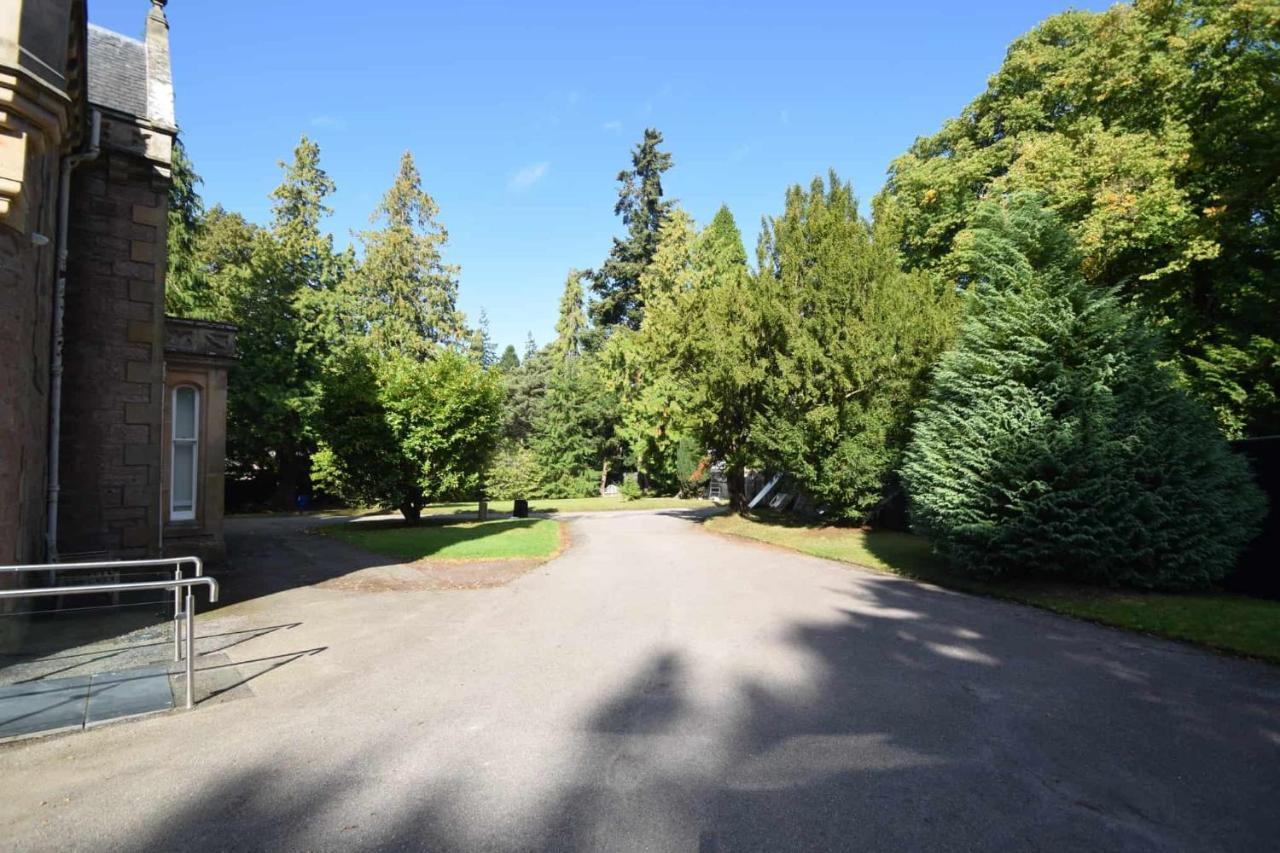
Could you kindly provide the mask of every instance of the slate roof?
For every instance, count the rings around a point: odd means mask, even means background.
[[[87,71],[88,99],[91,104],[136,117],[147,118],[147,77],[146,46],[142,42],[89,23],[88,28]]]

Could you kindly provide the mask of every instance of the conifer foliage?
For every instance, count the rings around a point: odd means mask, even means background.
[[[851,186],[832,173],[826,182],[817,177],[807,190],[797,185],[788,190],[784,213],[767,221],[759,243],[757,298],[761,301],[767,346],[763,396],[750,433],[767,468],[791,474],[818,505],[840,519],[863,520],[872,515],[889,490],[907,438],[906,423],[923,389],[923,376],[952,335],[955,298],[926,275],[902,273],[895,247],[875,239],[872,228],[860,215]]]
[[[672,165],[672,156],[658,147],[664,142],[662,134],[654,129],[647,129],[632,155],[632,169],[620,172],[617,177],[620,187],[615,214],[621,217],[628,230],[626,239],[615,238],[609,256],[593,276],[592,287],[599,300],[593,306],[594,320],[602,326],[621,324],[634,329],[639,327],[643,313],[643,302],[640,292],[640,279],[657,251],[660,231],[674,203],[663,196],[662,176]]]
[[[929,398],[920,411],[903,470],[914,523],[961,572],[1005,576],[1032,573],[1146,588],[1189,588],[1209,584],[1229,572],[1241,547],[1255,533],[1265,506],[1241,458],[1231,455],[1208,410],[1175,386],[1173,375],[1159,363],[1164,354],[1157,335],[1110,291],[1086,283],[1062,226],[1029,195],[1016,195],[1003,206],[985,202],[967,232],[957,237],[971,276],[966,316],[956,345],[940,359]]]
[[[355,282],[357,310],[375,348],[383,352],[404,352],[428,359],[440,345],[456,345],[465,335],[464,318],[456,306],[459,268],[443,261],[442,251],[448,240],[447,230],[438,222],[439,209],[433,198],[422,188],[421,177],[410,152],[405,151],[395,180],[371,218],[372,223],[381,227],[360,234],[366,253]]]

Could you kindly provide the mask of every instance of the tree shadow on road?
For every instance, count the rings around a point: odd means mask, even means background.
[[[1273,761],[1280,727],[1280,673],[1261,664],[1221,659],[1029,610],[888,578],[860,577],[838,587],[840,605],[827,619],[799,621],[736,652],[731,683],[708,682],[704,661],[675,643],[651,653],[621,689],[599,696],[574,725],[572,755],[538,781],[538,796],[522,798],[523,809],[507,809],[500,795],[506,764],[482,762],[466,752],[413,764],[404,760],[417,746],[411,737],[369,743],[338,738],[314,761],[325,770],[297,766],[296,756],[265,759],[137,816],[142,828],[133,850],[169,849],[708,850],[1143,849],[1195,848],[1261,849],[1280,833],[1273,792],[1280,788],[1280,764]],[[495,730],[475,743],[523,734]]]

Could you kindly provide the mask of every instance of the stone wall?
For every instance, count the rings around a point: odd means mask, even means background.
[[[55,230],[57,169],[60,155],[56,147],[51,150],[42,136],[32,133],[25,144],[25,180],[20,194],[21,220],[0,222],[0,564],[42,561],[47,444],[50,327],[55,274],[55,249],[52,238]],[[47,237],[48,242],[40,246],[32,233]]]
[[[82,165],[73,176],[70,243],[72,250],[67,284],[59,551],[64,560],[78,554],[103,553],[112,558],[141,557],[159,553],[163,382],[163,286],[165,266],[167,171],[144,159],[109,146],[113,130],[121,130],[104,121],[104,147],[99,159]]]

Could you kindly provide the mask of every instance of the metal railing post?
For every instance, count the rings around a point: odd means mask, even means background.
[[[195,597],[189,586],[186,595],[185,609],[186,625],[186,709],[191,710],[194,706],[194,626],[193,621],[194,617]]]
[[[218,601],[219,586],[215,579],[203,576],[201,561],[197,558],[179,558],[179,561],[162,559],[8,566],[0,566],[0,574],[39,571],[58,571],[125,567],[175,565],[175,578],[171,580],[106,583],[93,583],[31,588],[0,589],[0,601],[11,598],[61,597],[66,595],[116,593],[127,591],[174,590],[176,603],[182,603],[182,589],[186,588],[185,607],[181,614],[175,614],[175,633],[185,621],[185,646],[186,710],[194,708],[194,621],[195,599],[193,588],[197,584],[208,587],[210,603]],[[194,563],[196,577],[184,579],[181,575],[181,561]],[[175,634],[175,654],[181,654],[181,644]]]
[[[174,646],[174,660],[179,662],[182,658],[181,629],[181,603],[182,595],[180,587],[174,587],[174,607],[173,624]],[[182,564],[179,560],[175,565],[175,580],[182,580]]]

